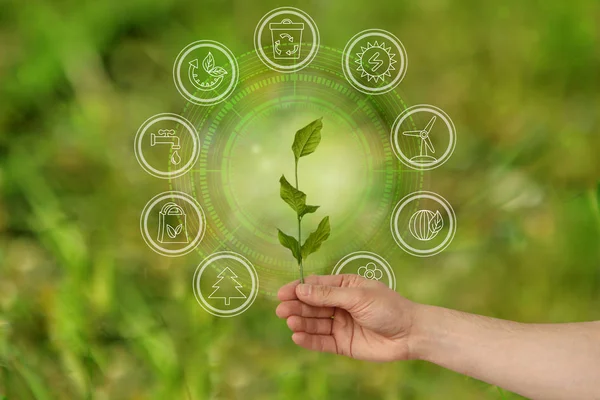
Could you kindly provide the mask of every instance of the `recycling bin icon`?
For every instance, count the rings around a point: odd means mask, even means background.
[[[186,227],[186,215],[183,209],[178,205],[172,202],[164,204],[159,213],[158,236],[157,241],[161,243],[189,243],[189,240]]]
[[[304,23],[295,23],[288,19],[284,19],[279,23],[270,23],[269,26],[271,32],[273,48],[273,55],[275,59],[282,59],[295,60],[300,58],[302,42],[302,35],[304,28]]]

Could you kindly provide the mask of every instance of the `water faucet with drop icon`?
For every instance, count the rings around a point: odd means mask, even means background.
[[[181,158],[177,150],[181,149],[179,137],[175,135],[175,129],[159,129],[157,134],[153,133],[150,134],[150,144],[152,147],[158,144],[170,144],[173,152],[170,158],[170,162],[174,165],[178,165],[181,161]]]

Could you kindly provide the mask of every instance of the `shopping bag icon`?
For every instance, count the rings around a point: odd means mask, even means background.
[[[162,208],[159,213],[158,236],[157,241],[161,243],[188,243],[189,241],[186,226],[186,215],[183,209],[178,205],[172,202],[167,202]]]
[[[304,28],[304,23],[294,23],[289,19],[285,19],[278,23],[270,23],[269,26],[271,32],[273,48],[273,55],[275,59],[299,59],[300,57],[302,41],[302,35]]]

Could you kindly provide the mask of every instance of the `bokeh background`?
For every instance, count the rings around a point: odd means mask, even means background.
[[[457,212],[458,230],[452,245],[439,255],[424,260],[400,255],[403,264],[395,266],[398,292],[416,301],[520,321],[561,322],[600,319],[600,94],[600,3],[590,0],[527,2],[512,0],[497,3],[472,1],[288,1],[152,1],[148,0],[85,2],[3,1],[0,28],[0,394],[9,399],[345,399],[518,398],[509,392],[421,362],[374,364],[305,351],[294,346],[285,323],[274,316],[275,299],[262,294],[247,312],[233,319],[218,319],[202,311],[191,294],[190,276],[201,259],[197,254],[174,260],[158,256],[146,247],[139,233],[139,213],[148,199],[165,188],[136,165],[132,143],[136,130],[147,117],[162,112],[180,112],[186,104],[172,85],[172,62],[182,47],[197,39],[219,39],[238,55],[251,51],[254,26],[267,11],[282,5],[298,6],[310,14],[319,26],[322,44],[339,49],[358,31],[375,27],[391,31],[401,39],[409,55],[408,73],[399,89],[408,104],[430,103],[440,107],[452,117],[458,131],[458,144],[452,159],[430,174],[429,189],[445,195]]]

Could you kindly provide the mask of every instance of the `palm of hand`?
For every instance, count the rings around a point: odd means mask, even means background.
[[[376,361],[389,361],[407,358],[408,354],[407,333],[405,327],[395,319],[386,319],[384,315],[386,306],[379,301],[375,301],[364,308],[358,308],[350,311],[340,308],[335,308],[331,334],[336,344],[336,352],[356,359]]]
[[[297,345],[313,350],[340,354],[359,359],[375,361],[389,361],[409,358],[408,338],[412,322],[414,304],[381,283],[362,278],[356,275],[341,275],[337,276],[312,276],[306,279],[311,289],[311,293],[301,293],[306,287],[300,287],[296,281],[282,287],[277,295],[282,302],[277,309],[277,313],[280,318],[286,318],[289,327],[294,333],[291,337]]]

